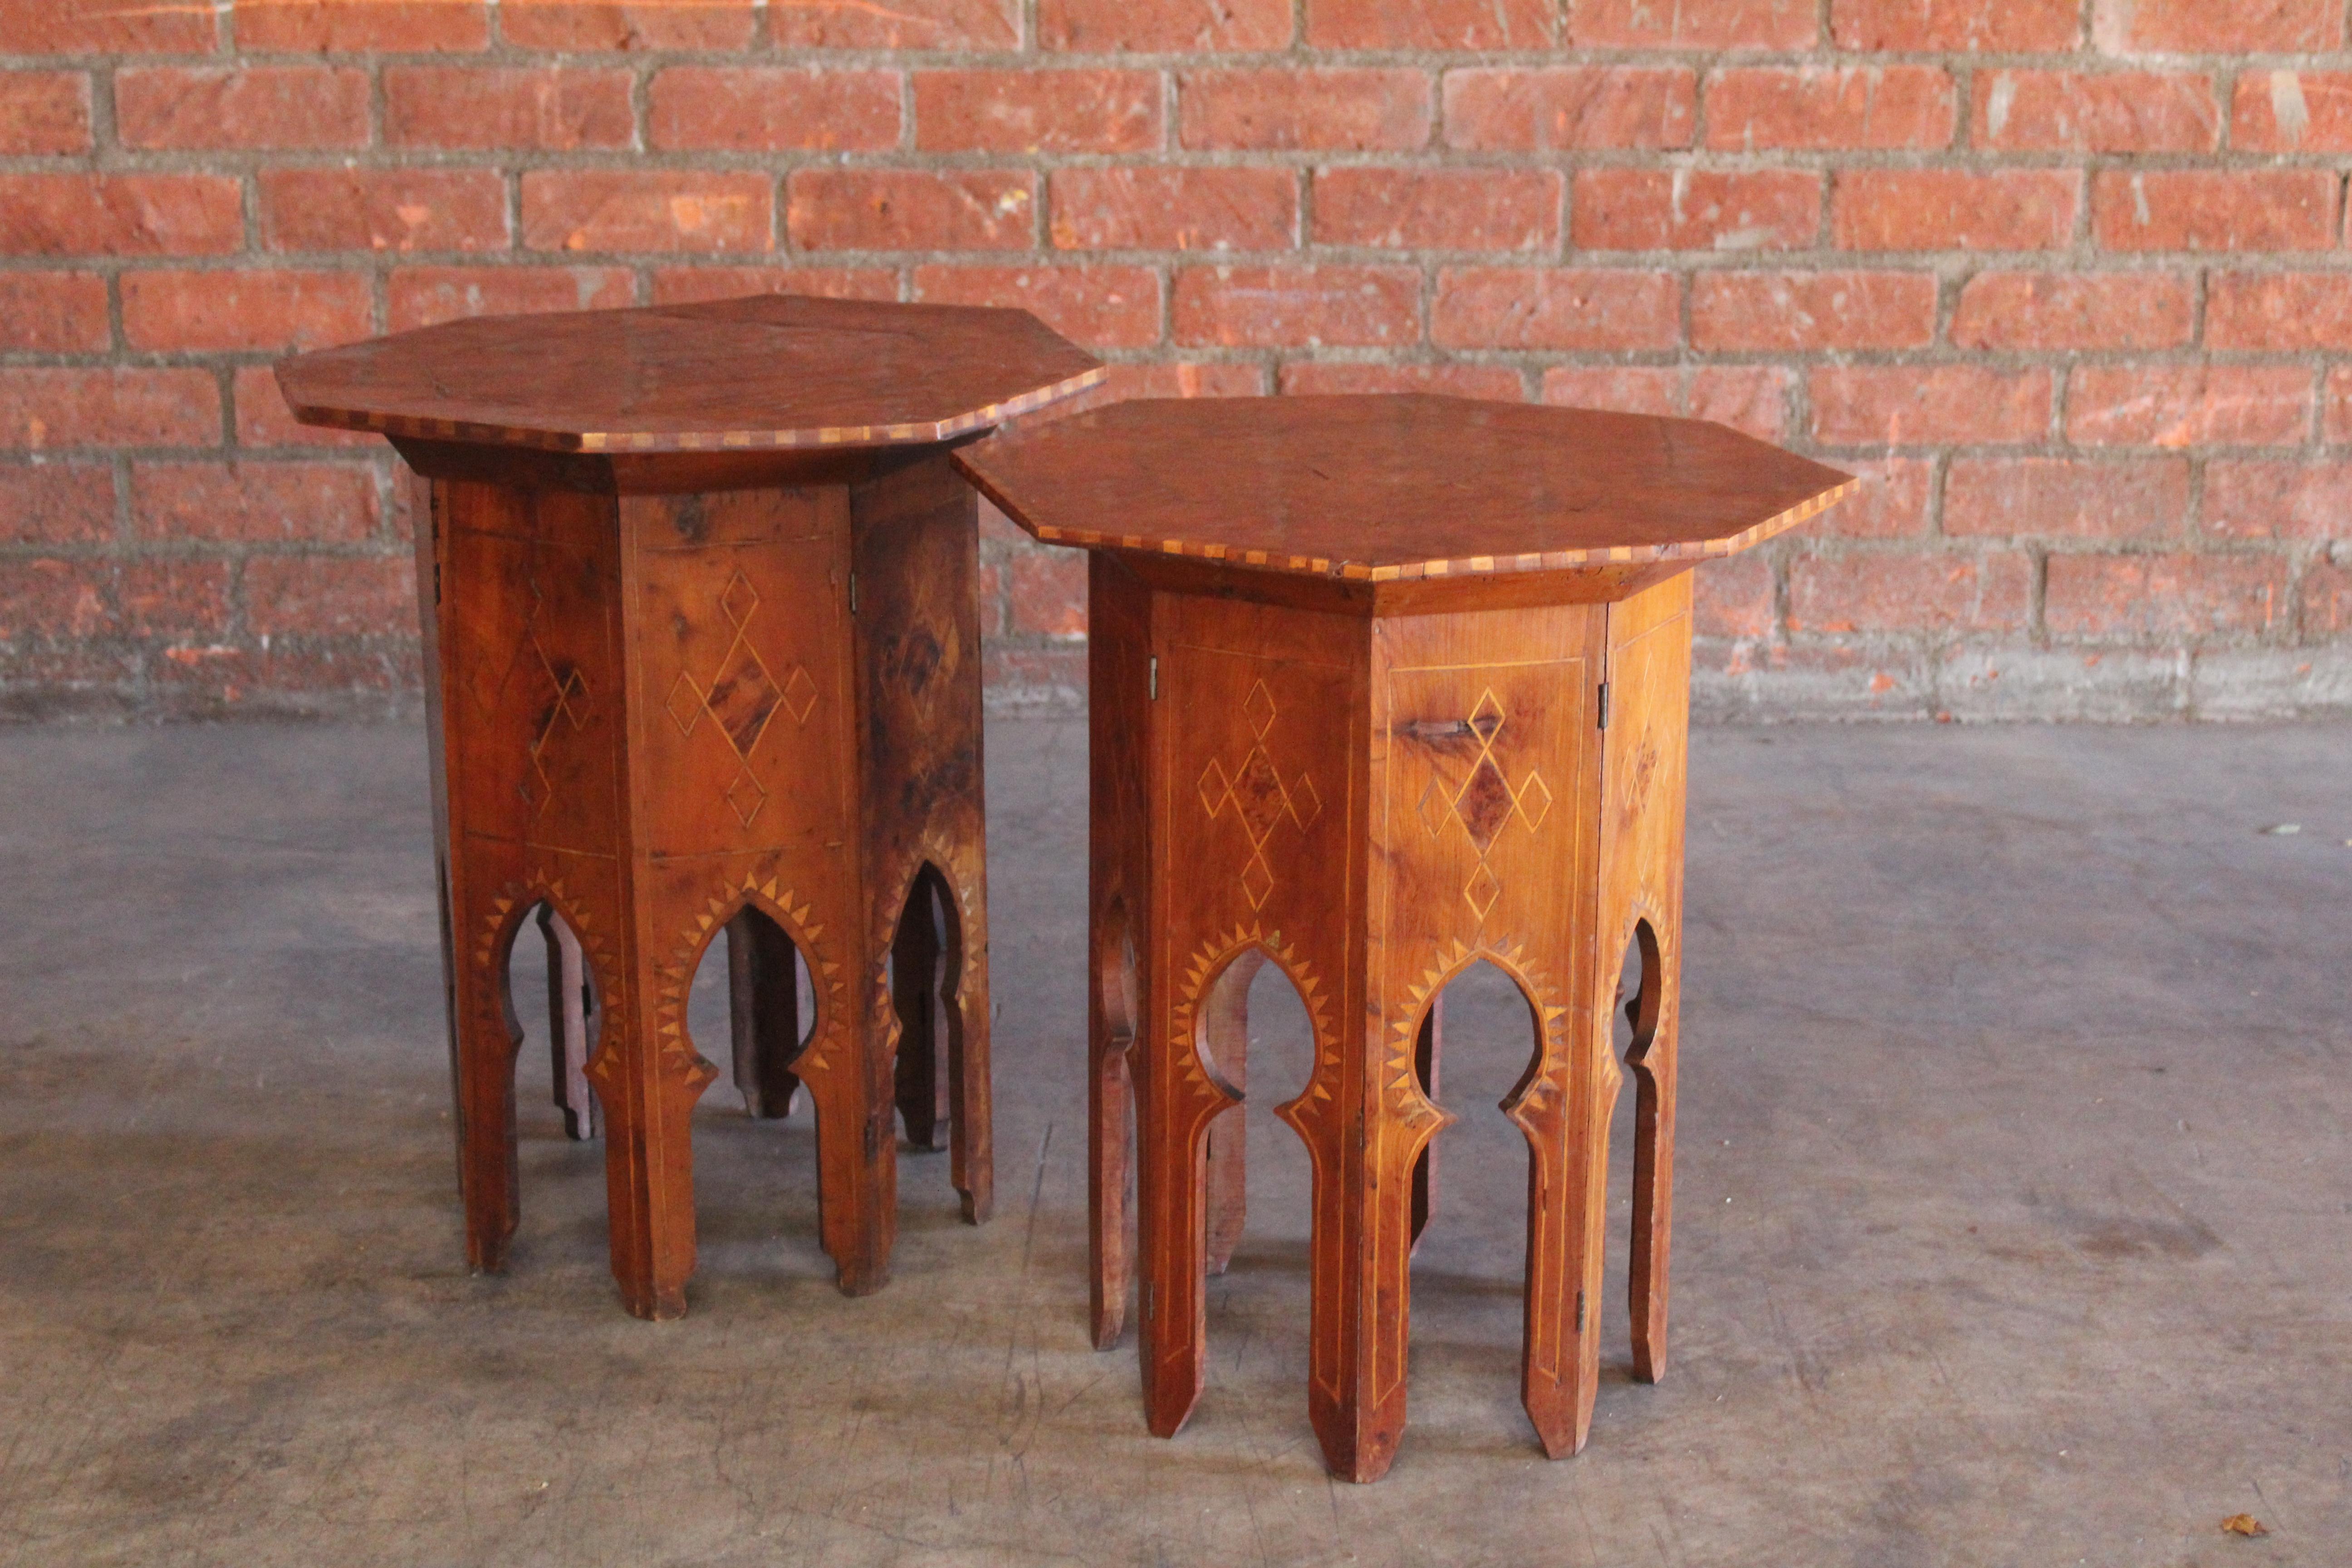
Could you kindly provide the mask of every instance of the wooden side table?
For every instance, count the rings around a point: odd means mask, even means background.
[[[1539,1025],[1524,1079],[1503,1106],[1530,1147],[1523,1401],[1548,1453],[1580,1449],[1593,1411],[1610,1112],[1622,1078],[1611,1037],[1621,963],[1632,944],[1643,957],[1628,1062],[1639,1086],[1632,1301],[1637,1376],[1654,1380],[1664,1368],[1692,566],[1790,529],[1848,493],[1849,478],[1711,424],[1425,396],[1129,402],[959,451],[956,465],[1038,539],[1089,548],[1093,803],[1091,1151],[1096,1342],[1115,1342],[1126,1309],[1129,1117],[1137,1122],[1142,1376],[1150,1429],[1172,1436],[1203,1389],[1206,1274],[1240,1232],[1239,1132],[1249,975],[1278,963],[1307,1005],[1317,1060],[1307,1088],[1277,1112],[1307,1142],[1314,1170],[1309,1412],[1332,1471],[1362,1481],[1386,1472],[1404,1426],[1410,1251],[1427,1202],[1425,1153],[1451,1116],[1435,1103],[1435,999],[1474,961],[1490,960],[1523,991]]]
[[[556,1094],[577,1134],[601,1110],[606,1141],[613,1268],[628,1310],[649,1319],[680,1315],[696,1252],[688,1112],[716,1074],[687,1031],[687,995],[707,944],[728,928],[739,1077],[754,1114],[782,1115],[804,1082],[817,1118],[823,1241],[846,1292],[882,1286],[895,1231],[895,1110],[919,1142],[950,1121],[952,1177],[974,1222],[990,1207],[986,936],[975,500],[946,454],[1009,416],[1096,384],[1099,364],[1021,311],[767,298],[687,307],[467,321],[298,358],[278,368],[287,399],[305,422],[383,432],[431,489],[417,553],[435,753],[446,959],[469,1262],[501,1268],[518,1216],[513,1086],[519,1036],[507,1004],[506,961],[526,914],[544,906],[559,1033]],[[814,1024],[803,1030],[799,966],[814,992]]]

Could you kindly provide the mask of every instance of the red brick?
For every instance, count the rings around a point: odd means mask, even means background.
[[[770,68],[681,67],[666,69],[654,79],[649,96],[648,138],[654,148],[739,151],[817,150],[845,151],[888,149],[898,144],[900,132],[899,78],[896,72],[858,70],[823,71]]]
[[[2194,324],[2191,279],[2163,273],[1985,272],[1969,279],[1962,291],[1950,331],[1954,346],[1978,350],[2146,350],[2181,346],[2190,341]]]
[[[1160,336],[1160,289],[1159,274],[1150,268],[1119,266],[956,267],[934,266],[915,269],[913,299],[936,302],[1016,307],[1029,310],[1062,335],[1092,347],[1145,347],[1158,342]]]
[[[771,29],[780,48],[927,49],[988,49],[1017,47],[1021,38],[1019,0],[896,0],[885,6],[869,0],[798,0],[794,4],[771,7]]]
[[[2029,557],[2015,553],[1975,554],[1905,552],[1801,556],[1790,564],[1790,631],[1837,635],[1901,632],[1961,633],[2022,629],[2030,615],[2032,567]]]
[[[762,173],[717,171],[551,170],[527,173],[522,179],[522,242],[531,249],[576,251],[725,252],[761,251],[772,248],[773,208],[772,177]]]
[[[1031,550],[1024,552],[1009,563],[1012,628],[1016,634],[1077,638],[1087,635],[1087,570],[1086,561],[1075,552]]]
[[[586,51],[658,49],[735,49],[751,41],[757,17],[753,0],[695,0],[688,5],[670,0],[642,0],[636,4],[597,3],[593,0],[505,0],[500,8],[500,32],[505,42],[524,47]]]
[[[2312,350],[2352,350],[2352,273],[2215,273],[2209,278],[2205,342],[2210,349],[2294,352]]]
[[[1158,72],[1144,70],[1049,70],[1024,69],[918,71],[913,78],[917,147],[929,151],[1031,153],[1138,153],[1156,150],[1163,144],[1162,81]]]
[[[793,244],[806,249],[932,250],[946,249],[1028,249],[1033,246],[1035,228],[1035,180],[1027,171],[991,170],[928,171],[811,168],[795,171],[789,182],[788,223]]]
[[[1696,76],[1680,68],[1616,67],[1566,67],[1548,68],[1470,68],[1446,72],[1443,86],[1446,142],[1463,150],[1509,152],[1673,149],[1690,145],[1696,117]]]
[[[33,559],[0,559],[0,643],[32,637],[88,638],[119,631],[119,618],[111,602],[111,566],[103,560]]]
[[[1828,445],[1899,447],[2042,442],[2048,437],[2054,395],[2053,373],[2044,368],[2013,372],[1970,364],[1838,366],[1814,370],[1810,378],[1812,438]]]
[[[779,293],[833,299],[895,300],[898,298],[898,274],[887,268],[693,267],[664,268],[654,273],[652,299],[655,304],[692,303],[767,293]]]
[[[245,447],[333,447],[383,450],[383,439],[373,434],[301,426],[294,420],[268,365],[240,366],[235,373],[233,384],[238,446]]]
[[[2335,245],[2338,181],[2335,172],[2321,169],[2242,169],[2108,171],[2094,176],[2093,226],[2100,247],[2113,250],[2272,251],[2328,249]]]
[[[1683,366],[1565,365],[1547,368],[1541,383],[1541,401],[1551,405],[1663,416],[1682,416],[1687,414],[1687,374]]]
[[[1891,458],[1864,462],[1841,458],[1837,466],[1854,474],[1862,482],[1859,491],[1834,506],[1814,528],[1824,534],[1856,539],[1917,539],[1926,537],[1934,483],[1934,464],[1926,458]]]
[[[1693,280],[1693,347],[1703,350],[1760,351],[1921,347],[1933,340],[1937,305],[1937,280],[1926,273],[1706,271]]]
[[[1959,458],[1952,459],[1946,483],[1944,530],[1954,536],[2021,536],[2136,539],[2179,535],[2189,500],[2189,473],[2187,458],[2166,457],[2108,462],[2036,458]]]
[[[1404,68],[1298,69],[1287,68],[1191,71],[1179,77],[1181,142],[1190,149],[1412,151],[1427,145],[1432,126],[1432,84],[1426,72]]]
[[[211,51],[218,46],[218,26],[211,5],[126,5],[123,0],[0,0],[0,36],[7,54],[62,54],[192,53]]]
[[[1313,238],[1318,244],[1446,250],[1553,250],[1559,241],[1562,179],[1551,170],[1345,166],[1317,170],[1314,178]]]
[[[366,71],[345,68],[246,66],[234,68],[145,67],[120,69],[115,78],[117,131],[123,146],[141,149],[262,149],[364,147],[369,140],[370,85]]]
[[[629,71],[576,67],[537,68],[411,66],[387,68],[383,73],[385,142],[394,147],[560,151],[629,147],[634,137],[633,78]]]
[[[228,565],[226,562],[163,558],[133,561],[124,564],[118,591],[126,632],[142,637],[218,637],[226,632],[228,622]]]
[[[1770,636],[1777,616],[1775,585],[1769,560],[1762,554],[1753,552],[1703,563],[1695,574],[1693,630],[1698,637],[1756,639]]]
[[[396,331],[477,316],[617,308],[635,304],[635,274],[619,268],[478,267],[474,268],[407,268],[392,274],[389,282],[389,330]]]
[[[151,540],[357,542],[375,531],[380,517],[376,472],[373,466],[349,463],[138,463],[132,468],[131,508],[137,535]]]
[[[89,77],[80,72],[0,71],[0,155],[73,154],[85,152],[92,146]]]
[[[1279,389],[1285,395],[1384,394],[1415,392],[1514,402],[1524,400],[1521,373],[1511,366],[1452,363],[1400,363],[1384,360],[1369,362],[1291,361],[1279,367]]]
[[[1661,5],[1656,0],[1570,0],[1568,30],[1570,45],[1581,48],[1799,49],[1811,47],[1818,39],[1814,0],[1676,0]]]
[[[1305,267],[1197,267],[1180,269],[1175,276],[1171,311],[1173,340],[1180,344],[1200,346],[1328,345],[1332,346],[1381,346],[1412,342],[1420,336],[1420,273],[1410,268],[1308,266]]]
[[[2322,398],[2324,437],[2329,444],[2342,444],[2352,440],[2352,373],[2341,367],[2331,367],[2326,374]]]
[[[2238,77],[2234,89],[2231,144],[2238,151],[2335,153],[2352,151],[2352,72],[2247,70]]]
[[[1441,270],[1432,313],[1431,342],[1448,347],[1624,351],[1673,348],[1680,340],[1680,279],[1654,271],[1543,268],[1464,268]]]
[[[1833,40],[1841,48],[1898,51],[2057,52],[2073,50],[2080,40],[2080,0],[1832,0],[1831,29]]]
[[[0,253],[21,255],[85,255],[112,257],[227,253],[244,246],[242,197],[236,180],[211,175],[45,174],[0,175]]]
[[[2306,574],[2302,596],[2302,626],[2305,640],[2331,640],[2352,633],[2352,569],[2318,562]]]
[[[1744,365],[1702,365],[1692,368],[1688,399],[1689,416],[1712,421],[1776,443],[1785,439],[1793,374],[1785,367]]]
[[[0,465],[0,545],[62,545],[96,543],[110,538],[115,531],[115,485],[110,468],[104,467],[41,463]]]
[[[244,50],[331,52],[415,52],[481,49],[489,42],[487,6],[478,0],[235,0],[233,12],[237,47]]]
[[[37,450],[79,447],[212,446],[220,439],[221,423],[217,386],[210,372],[190,369],[17,367],[0,369],[0,447]]]
[[[1542,399],[1556,405],[1711,420],[1776,443],[1786,438],[1788,410],[1792,380],[1790,371],[1779,366],[1719,365],[1690,367],[1619,366],[1554,366],[1544,373]]]
[[[1982,174],[1953,170],[1893,170],[1847,169],[1837,175],[1832,224],[1837,245],[1848,250],[2025,250],[2061,247],[2071,240],[2078,203],[2079,176],[2068,170],[2006,170]]]
[[[112,346],[105,279],[87,272],[0,271],[0,343],[17,353],[103,353]]]
[[[2095,0],[2094,34],[2096,45],[2110,54],[2156,52],[2222,55],[2240,51],[2300,53],[2334,49],[2342,44],[2344,7],[2337,0]]]
[[[1223,0],[1214,5],[1139,3],[1136,0],[1038,0],[1037,36],[1045,50],[1095,54],[1124,52],[1183,53],[1277,50],[1288,47],[1294,37],[1290,0]]]
[[[415,635],[415,572],[409,561],[397,557],[263,557],[248,560],[244,575],[247,620],[251,630],[260,635],[361,636]]]
[[[258,175],[263,237],[270,248],[287,251],[464,251],[508,248],[509,238],[505,185],[499,174],[486,170],[301,168],[265,170]]]
[[[1234,364],[1218,360],[1160,360],[1155,364],[1111,364],[1109,380],[1103,387],[1103,402],[1121,402],[1131,397],[1262,397],[1265,393],[1265,368],[1261,364]]]
[[[1413,50],[1495,50],[1550,48],[1558,42],[1558,6],[1544,0],[1306,0],[1305,30],[1307,46],[1320,49]]]
[[[1297,245],[1298,203],[1296,174],[1282,168],[1062,168],[1050,174],[1051,244],[1062,249],[1262,250],[1291,248]]]
[[[1604,168],[1581,171],[1576,174],[1571,205],[1571,243],[1587,250],[1709,249],[1721,251],[1811,248],[1819,233],[1822,204],[1821,175],[1810,171],[1777,170],[1741,172]]]
[[[1832,68],[1747,68],[1713,72],[1706,80],[1706,146],[1726,150],[1773,149],[1874,150],[1948,147],[1957,123],[1956,89],[1951,76],[1941,68],[1908,65]]]
[[[2210,77],[2187,73],[2007,70],[1979,74],[1976,79],[1973,141],[1978,147],[2009,151],[2064,151],[2095,153],[2210,152],[2219,145],[2221,116]]]
[[[358,272],[232,270],[225,271],[135,271],[123,274],[121,282],[126,346],[146,352],[280,351],[318,348],[359,341],[373,334],[372,289],[366,276]]]
[[[2313,374],[2304,365],[2165,364],[2145,363],[2077,366],[2069,381],[2065,431],[2073,444],[2153,446],[2178,448],[2211,445],[2294,446],[2307,439],[2311,421]]]
[[[2207,465],[2202,516],[2202,531],[2218,537],[2235,539],[2276,539],[2319,542],[2352,537],[2352,464],[2341,462],[2255,461],[2216,458]]]
[[[2044,620],[2052,637],[2138,641],[2265,632],[2288,613],[2288,563],[2281,557],[2179,553],[2129,555],[2059,553],[2048,559]]]

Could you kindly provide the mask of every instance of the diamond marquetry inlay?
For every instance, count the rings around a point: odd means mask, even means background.
[[[1303,832],[1318,817],[1322,805],[1310,776],[1301,772],[1294,784],[1286,785],[1264,742],[1278,713],[1266,684],[1261,680],[1255,685],[1243,707],[1258,743],[1232,769],[1213,758],[1201,775],[1198,787],[1202,804],[1213,820],[1231,806],[1243,824],[1251,851],[1239,883],[1253,910],[1262,909],[1276,882],[1265,847],[1286,817]]]
[[[739,569],[718,596],[718,605],[735,635],[707,687],[701,687],[682,671],[672,684],[663,707],[682,735],[691,735],[706,715],[712,719],[738,758],[739,768],[724,796],[747,829],[763,807],[769,794],[750,767],[751,759],[780,710],[803,726],[818,702],[819,688],[804,668],[794,662],[780,679],[772,673],[750,638],[749,628],[761,605],[760,595]]]
[[[1458,824],[1478,857],[1477,865],[1465,887],[1465,896],[1482,922],[1500,895],[1503,885],[1487,858],[1495,844],[1516,817],[1531,833],[1540,828],[1552,805],[1552,794],[1534,769],[1514,789],[1495,755],[1495,747],[1508,718],[1494,691],[1486,689],[1462,727],[1477,739],[1479,749],[1466,777],[1458,788],[1450,788],[1444,778],[1432,776],[1416,808],[1425,828],[1433,837],[1443,836],[1449,824]]]

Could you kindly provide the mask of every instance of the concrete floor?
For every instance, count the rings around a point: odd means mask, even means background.
[[[2352,1555],[2352,730],[1790,729],[1702,731],[1695,744],[1673,1367],[1656,1388],[1627,1381],[1619,1284],[1591,1447],[1547,1463],[1516,1405],[1522,1159],[1493,1106],[1528,1050],[1510,997],[1471,976],[1450,1017],[1444,1212],[1416,1268],[1412,1427],[1391,1479],[1367,1489],[1327,1481],[1305,1417],[1304,1153],[1265,1111],[1305,1072],[1296,1010],[1274,986],[1260,1012],[1252,1235],[1212,1296],[1210,1390],[1178,1440],[1144,1432],[1131,1346],[1097,1355],[1084,1338],[1081,730],[1031,721],[992,731],[1000,1216],[962,1226],[940,1158],[908,1157],[896,1283],[872,1300],[840,1299],[815,1246],[809,1127],[749,1123],[721,1084],[698,1121],[703,1254],[688,1321],[652,1327],[622,1315],[605,1268],[600,1151],[564,1143],[527,1047],[524,1225],[510,1274],[470,1279],[461,1267],[425,847],[422,739],[414,729],[0,731],[0,1564],[2345,1564]],[[714,996],[703,998],[704,1051],[724,1061]],[[2240,1541],[2218,1526],[2243,1511],[2273,1533]]]

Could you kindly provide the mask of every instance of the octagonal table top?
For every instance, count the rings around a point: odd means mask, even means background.
[[[987,439],[955,453],[956,466],[1014,521],[1045,542],[1196,557],[1277,572],[1381,581],[1708,558],[1737,552],[1816,515],[1859,487],[1853,478],[1716,424],[1695,420],[1422,395],[1133,400]]]
[[[926,444],[953,439],[1096,385],[1108,373],[1101,363],[1021,310],[838,300],[772,295],[698,304],[464,320],[299,356],[278,364],[279,385],[301,422],[416,438],[582,453],[651,453]]]

